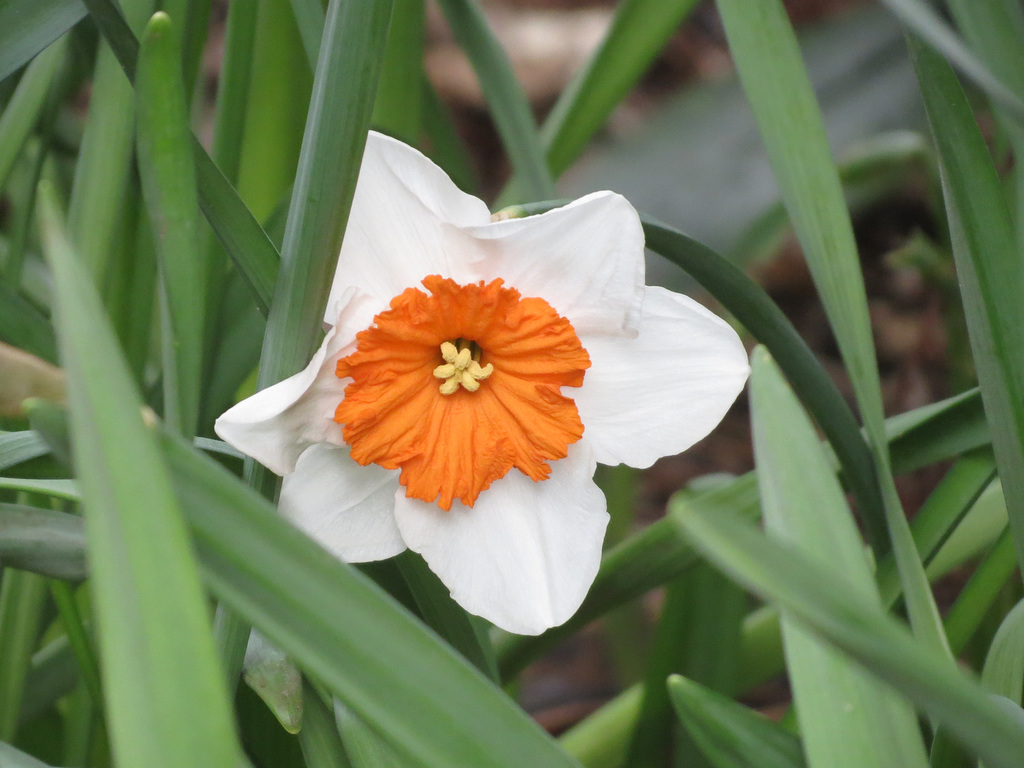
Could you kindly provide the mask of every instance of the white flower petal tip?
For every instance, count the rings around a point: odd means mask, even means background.
[[[720,422],[746,384],[750,369],[747,353],[735,331],[719,317],[688,297],[657,287],[647,287],[638,338],[629,340],[606,337],[582,338],[593,363],[584,385],[575,394],[575,400],[586,429],[583,439],[591,445],[599,462],[612,465],[621,463],[640,468],[650,467],[658,458],[682,452],[707,435]]]
[[[351,459],[347,448],[318,443],[302,453],[293,472],[284,478],[278,509],[283,516],[338,558],[350,562],[363,562],[386,559],[407,549],[397,527],[394,512],[396,490],[399,486],[398,473],[375,466],[362,467]]]
[[[515,470],[500,480],[470,508],[456,503],[450,511],[398,494],[395,511],[401,535],[411,549],[421,554],[463,608],[510,632],[532,636],[565,622],[577,611],[597,573],[608,516],[604,496],[592,479],[596,464],[585,446],[572,446],[568,457],[553,464],[551,479],[537,483]]]

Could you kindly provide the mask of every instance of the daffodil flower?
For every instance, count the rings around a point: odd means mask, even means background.
[[[701,439],[719,422],[747,380],[746,351],[730,326],[690,298],[644,283],[644,238],[637,212],[619,195],[601,191],[540,215],[494,222],[484,202],[462,192],[429,159],[398,141],[370,133],[325,318],[327,337],[305,370],[241,402],[219,417],[217,435],[282,476],[280,513],[338,557],[351,562],[385,559],[410,548],[422,556],[464,608],[513,633],[535,634],[565,621],[577,610],[596,574],[608,518],[605,499],[593,480],[597,462],[647,468],[659,457],[679,453]]]

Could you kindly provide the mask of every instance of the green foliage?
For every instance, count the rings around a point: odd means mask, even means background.
[[[948,0],[949,22],[922,0],[884,0],[874,15],[824,25],[863,44],[903,23],[911,61],[854,67],[834,41],[806,57],[781,0],[717,0],[737,79],[727,104],[713,87],[686,102],[688,120],[667,122],[668,143],[696,151],[750,107],[749,129],[721,139],[709,179],[681,178],[657,141],[646,147],[671,183],[644,182],[676,211],[697,193],[732,230],[733,247],[710,246],[640,211],[647,245],[678,280],[699,284],[758,347],[750,390],[754,469],[742,475],[704,477],[673,497],[663,518],[639,526],[636,471],[620,466],[603,475],[614,519],[599,573],[574,617],[536,637],[506,635],[464,611],[417,553],[354,567],[332,557],[276,514],[277,477],[212,437],[213,420],[237,400],[302,370],[322,337],[321,324],[370,126],[422,148],[470,192],[476,187],[473,150],[428,75],[430,15],[423,0],[230,2],[221,56],[208,56],[209,0],[0,0],[0,341],[64,368],[68,402],[19,399],[0,424],[0,764],[16,766],[467,767],[816,766],[1017,766],[1024,751],[1024,605],[1019,570],[1024,558],[1024,171],[1024,15],[1015,0]],[[509,168],[506,189],[491,202],[516,218],[556,208],[556,180],[577,162],[698,4],[691,0],[619,0],[601,41],[551,105],[530,104],[498,29],[477,0],[440,0],[441,11],[475,73]],[[919,196],[931,219],[899,264],[941,284],[943,324],[970,337],[957,370],[977,373],[977,387],[905,412],[885,414],[865,265],[854,235],[858,215],[905,193]],[[625,689],[555,741],[515,701],[529,663],[603,619]],[[763,266],[783,243],[801,249],[850,384],[849,393],[747,266]],[[926,114],[915,124],[887,126],[835,161],[834,104],[877,110],[902,78],[920,91]],[[751,143],[755,127],[774,181],[757,214],[732,204],[745,190],[721,157]],[[785,674],[794,715],[777,724],[736,700]],[[908,524],[895,478],[924,468],[936,481]],[[828,63],[845,88],[879,97],[829,100]],[[945,585],[941,622],[931,584],[956,568],[963,577]],[[628,142],[604,138],[640,169]],[[199,62],[218,67],[212,96]]]

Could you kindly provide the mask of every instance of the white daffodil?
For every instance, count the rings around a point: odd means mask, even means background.
[[[596,193],[540,215],[494,222],[484,202],[460,191],[443,172],[417,151],[397,141],[370,133],[324,322],[331,328],[306,370],[241,402],[220,417],[215,429],[222,438],[283,477],[280,512],[339,558],[353,563],[388,558],[408,548],[420,553],[464,608],[509,631],[533,635],[567,620],[579,607],[598,569],[608,516],[604,496],[592,480],[597,462],[646,468],[661,456],[679,453],[706,435],[722,419],[749,375],[746,353],[734,330],[688,297],[644,284],[644,239],[638,215],[624,198],[609,192]]]

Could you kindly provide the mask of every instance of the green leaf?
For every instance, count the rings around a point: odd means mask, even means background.
[[[3,565],[22,569],[43,575],[61,579],[80,581],[86,577],[85,548],[85,536],[81,518],[63,513],[30,506],[10,504],[0,504],[0,561]]]
[[[395,0],[388,35],[386,49],[371,122],[376,129],[414,146],[418,143],[421,128],[426,76],[423,67],[425,11],[425,0]]]
[[[16,733],[21,703],[30,661],[38,639],[47,592],[45,578],[32,573],[6,570],[0,588],[0,741],[11,741]]]
[[[982,673],[982,682],[989,690],[1006,698],[1020,705],[1024,691],[1024,601],[1020,601],[1004,618],[993,639],[986,657]]]
[[[194,136],[192,140],[201,209],[231,258],[245,277],[257,304],[263,311],[267,311],[275,282],[280,260],[277,250],[232,186]],[[139,44],[113,0],[87,0],[90,14],[113,51],[129,80],[134,81]]]
[[[541,133],[541,140],[546,148],[547,164],[556,178],[581,154],[587,143],[602,126],[612,111],[636,84],[695,5],[697,0],[625,0],[617,5],[612,23],[600,45],[583,68],[561,94],[545,121]]]
[[[131,168],[135,145],[135,95],[109,46],[101,40],[98,47],[90,92],[89,111],[76,161],[68,214],[68,227],[77,252],[94,276],[94,280],[104,293],[109,307],[119,298],[108,295],[108,283],[120,276],[114,253],[135,240],[119,230],[127,224],[135,225],[130,212],[135,209],[135,201],[130,199],[134,182],[131,178]],[[154,9],[153,0],[125,0],[122,7],[133,29],[141,31]],[[132,252],[133,261],[141,258]],[[126,219],[119,228],[120,217]]]
[[[81,0],[6,0],[0,7],[0,81],[6,78],[60,37],[80,20],[87,12]]]
[[[943,174],[943,188],[955,262],[959,278],[973,354],[1020,563],[1024,563],[1024,311],[1016,286],[1024,283],[1024,266],[1018,254],[1013,228],[988,151],[965,95],[950,67],[940,56],[912,36],[908,39],[933,131]]]
[[[37,56],[27,68],[10,100],[0,116],[0,189],[4,188],[12,168],[25,143],[35,126],[43,109],[47,97],[64,61],[67,42],[63,37]]]
[[[22,431],[18,432],[0,432],[0,471],[46,454],[48,450],[45,443],[36,433],[29,431]]]
[[[872,606],[876,617],[884,614],[859,534],[840,488],[809,420],[765,349],[756,349],[752,355],[751,406],[755,459],[767,533],[793,546],[821,568],[829,568],[843,581],[845,592]],[[822,641],[783,608],[782,627],[787,666],[808,764],[825,768],[876,766],[926,766],[927,758],[914,713],[901,698],[860,667],[852,666],[843,654]]]
[[[0,338],[12,345],[32,353],[50,362],[56,362],[56,344],[51,326],[46,316],[34,305],[19,294],[16,289],[7,283],[0,276]]]
[[[225,690],[219,673],[203,596],[185,525],[153,436],[143,425],[140,401],[97,296],[65,237],[50,188],[42,187],[39,203],[44,249],[54,277],[61,359],[68,373],[71,423],[75,434],[73,457],[82,492],[99,639],[113,751],[118,762],[128,765],[152,764],[156,754],[164,765],[217,766],[235,765],[241,751],[234,739]]]
[[[699,760],[699,755],[694,755],[694,746],[683,739],[674,738],[672,707],[665,681],[672,674],[679,673],[700,681],[716,691],[731,692],[736,688],[741,625],[748,605],[745,592],[708,564],[702,562],[688,573],[667,584],[662,610],[644,677],[644,695],[631,742],[627,764],[632,768],[664,766],[673,754],[679,759]]]
[[[485,98],[521,187],[513,192],[518,201],[527,200],[549,199],[554,196],[554,183],[546,161],[529,103],[499,42],[496,38],[479,6],[470,0],[438,0],[456,40],[471,62],[479,80]]]
[[[887,419],[886,425],[894,471],[899,474],[907,473],[961,453],[992,443],[979,389],[973,389],[950,398]]]
[[[395,559],[395,566],[404,579],[412,595],[419,613],[424,622],[485,675],[497,681],[498,675],[493,650],[486,632],[478,632],[473,619],[451,596],[449,590],[429,568],[421,556],[408,550]]]
[[[319,341],[320,327],[358,175],[384,49],[392,0],[376,0],[365,3],[333,2],[329,8],[300,158],[282,249],[282,261],[264,342],[257,388],[262,389],[300,370],[307,362]]]
[[[382,739],[340,702],[335,699],[334,706],[335,719],[343,740],[346,752],[353,768],[402,768],[406,764]]]
[[[768,539],[747,522],[727,511],[711,515],[695,509],[688,511],[673,503],[682,513],[677,519],[684,533],[714,563],[757,594],[780,605],[796,619],[894,687],[956,736],[969,750],[983,758],[993,768],[1015,768],[1024,749],[1024,726],[990,698],[980,685],[966,677],[937,652],[914,639],[904,627],[879,612],[876,604],[849,590],[846,580],[790,546]]]
[[[181,68],[180,32],[175,32],[168,16],[160,11],[152,17],[142,38],[136,79],[137,97],[137,137],[139,171],[156,241],[161,274],[164,411],[167,422],[188,438],[195,434],[198,421],[206,299],[206,268],[199,249],[196,179]]]
[[[977,85],[1019,121],[1024,119],[1024,101],[1005,84],[995,77],[982,62],[942,20],[934,9],[920,0],[880,0],[883,4],[911,30],[925,40],[932,50],[932,56],[947,58]]]
[[[304,681],[302,689],[302,699],[307,702],[308,714],[304,727],[299,734],[299,738],[306,764],[310,768],[350,768],[351,764],[342,743],[331,705],[322,697],[315,687]]]
[[[22,491],[68,500],[76,501],[80,499],[80,495],[77,482],[73,480],[59,479],[31,479],[0,477],[0,488]]]
[[[695,682],[679,676],[674,676],[668,679],[669,694],[681,722],[716,768],[802,768],[806,765],[800,741],[795,735],[778,724],[742,705]]]
[[[923,563],[927,567],[994,477],[995,473],[994,459],[988,447],[974,450],[963,456],[946,474],[922,505],[915,516],[912,526],[914,541]],[[888,556],[879,562],[876,577],[884,604],[891,605],[901,591],[894,558]]]

